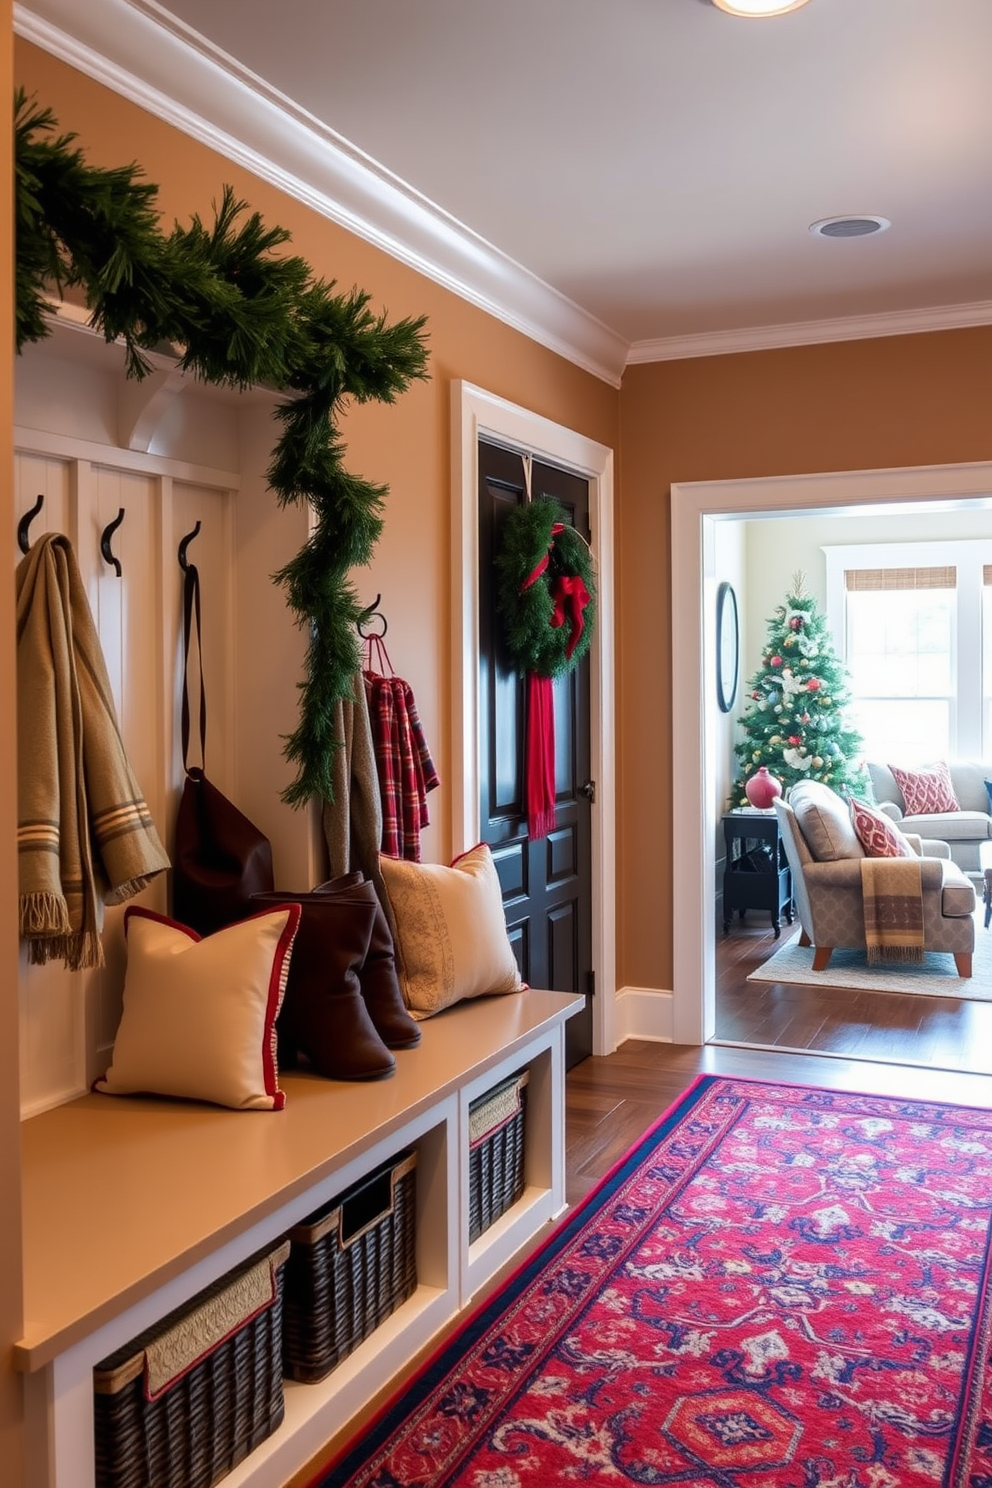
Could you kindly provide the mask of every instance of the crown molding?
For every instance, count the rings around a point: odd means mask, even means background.
[[[619,387],[629,345],[624,338],[445,212],[228,56],[205,42],[149,0],[39,0],[14,6],[14,32],[258,176],[325,217],[612,386]]]
[[[626,365],[862,339],[981,326],[992,324],[992,300],[972,303],[893,312],[701,333],[640,341],[631,344]]]

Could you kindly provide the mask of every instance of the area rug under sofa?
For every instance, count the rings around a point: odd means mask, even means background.
[[[992,929],[984,930],[978,918],[971,978],[958,977],[952,954],[939,952],[926,952],[921,964],[869,965],[864,949],[835,949],[825,971],[812,971],[813,948],[799,946],[798,934],[794,936],[746,978],[750,982],[772,982],[828,988],[847,988],[868,991],[917,994],[977,1001],[992,1001]]]
[[[992,1112],[929,1102],[703,1076],[501,1290],[471,1318],[349,1448],[314,1479],[314,1488],[538,1488],[553,1484],[678,1485],[699,1488],[984,1488],[992,1484],[989,1245],[992,1228]]]

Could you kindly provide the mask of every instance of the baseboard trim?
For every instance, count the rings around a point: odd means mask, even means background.
[[[674,993],[666,990],[631,987],[625,987],[618,990],[616,1005],[616,1043],[618,1047],[629,1039],[635,1039],[670,1043],[674,1041]]]

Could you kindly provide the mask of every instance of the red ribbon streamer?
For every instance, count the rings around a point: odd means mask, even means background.
[[[590,601],[591,597],[580,575],[561,575],[556,580],[552,589],[552,596],[554,603],[554,610],[551,622],[552,626],[559,627],[565,623],[567,609],[571,611],[570,634],[566,646],[566,658],[570,659],[581,637],[584,626],[584,612]]]
[[[525,788],[528,835],[533,840],[545,837],[555,828],[555,746],[553,684],[551,679],[528,672],[526,743],[526,769]]]

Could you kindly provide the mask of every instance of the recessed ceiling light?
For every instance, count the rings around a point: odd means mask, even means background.
[[[876,214],[855,214],[857,215],[834,216],[818,220],[810,225],[809,232],[813,235],[834,239],[845,239],[870,236],[884,231],[891,226],[890,220]]]
[[[795,10],[806,4],[808,0],[712,0],[717,7],[733,15],[749,17],[760,17],[780,15]]]

